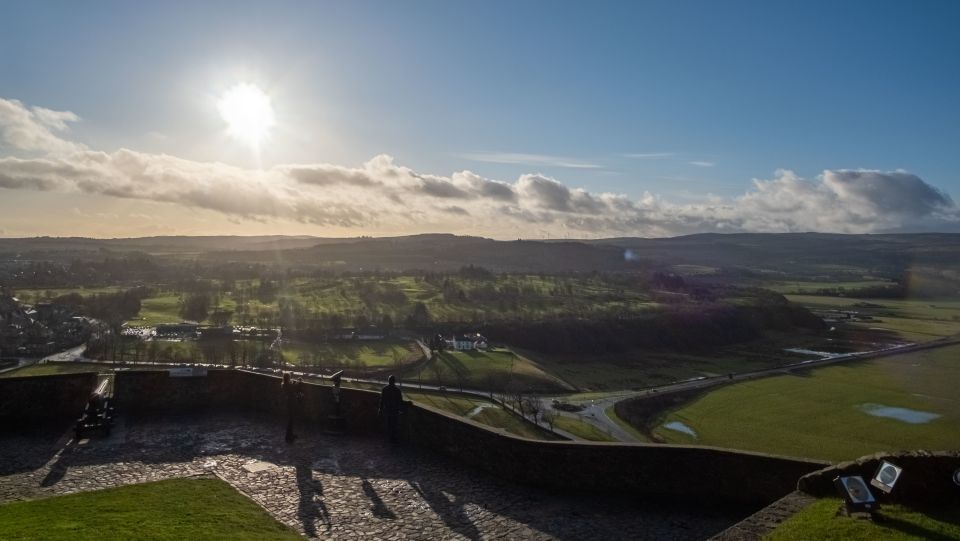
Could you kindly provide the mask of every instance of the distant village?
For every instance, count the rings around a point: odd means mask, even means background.
[[[47,355],[54,352],[81,344],[87,341],[96,328],[96,322],[75,312],[68,306],[47,302],[40,302],[32,305],[23,303],[11,294],[0,292],[0,358],[9,357],[33,357]]]
[[[0,297],[0,358],[40,357],[85,343],[93,336],[106,336],[110,334],[106,326],[96,319],[80,315],[70,306],[53,302],[24,303],[12,294],[2,293]],[[123,325],[119,330],[120,336],[147,341],[170,341],[218,339],[275,341],[281,337],[281,329],[250,326],[214,325],[203,325],[197,322],[184,321],[151,326]],[[431,349],[461,351],[487,349],[488,341],[482,334],[474,333],[439,333],[429,340]],[[320,337],[324,341],[380,341],[390,337],[393,331],[371,325],[364,327],[346,327],[333,330]]]

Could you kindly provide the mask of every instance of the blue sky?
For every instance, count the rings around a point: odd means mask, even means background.
[[[593,194],[612,192],[638,201],[650,193],[676,204],[703,204],[709,197],[736,198],[755,189],[751,179],[776,179],[781,168],[813,183],[825,170],[907,171],[954,199],[960,196],[960,68],[960,3],[954,2],[434,2],[209,2],[199,7],[186,2],[30,2],[5,4],[0,22],[0,98],[78,115],[59,135],[90,149],[114,152],[122,148],[199,162],[218,162],[248,169],[316,163],[358,167],[382,153],[418,173],[446,176],[464,170],[507,183],[532,173]],[[257,156],[227,137],[215,103],[226,90],[242,81],[258,85],[270,96],[277,123]],[[41,207],[67,208],[56,193],[1,191],[0,197]],[[231,225],[207,227],[210,232],[231,231],[252,216],[227,216]],[[30,231],[30,220],[20,218],[2,235]],[[90,196],[93,207],[116,207],[100,192]],[[0,155],[24,156],[10,145]],[[247,225],[265,231],[261,217]],[[337,234],[356,228],[337,223]],[[873,230],[900,226],[883,223]]]

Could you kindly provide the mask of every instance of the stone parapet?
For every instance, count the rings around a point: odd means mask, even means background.
[[[96,386],[98,377],[95,372],[82,373],[0,378],[0,432],[43,424],[65,422],[79,417]]]

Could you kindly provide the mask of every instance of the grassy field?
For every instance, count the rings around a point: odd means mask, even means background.
[[[543,440],[551,440],[558,439],[548,432],[533,425],[502,409],[499,405],[483,399],[458,395],[415,392],[404,390],[405,397],[415,402],[428,405],[456,415],[469,418],[477,422],[496,428],[501,428],[512,434],[532,439]]]
[[[667,412],[658,422],[653,434],[670,443],[693,443],[839,461],[883,450],[913,449],[950,450],[960,449],[960,402],[956,390],[960,382],[960,346],[950,346],[930,350],[822,368],[800,373],[735,384],[715,390],[674,411]],[[939,416],[923,422],[910,422],[877,415],[881,407],[899,408]],[[664,423],[679,422],[694,430],[696,437],[666,428]],[[889,414],[912,416],[909,412]]]
[[[642,287],[633,288],[608,282],[599,277],[520,275],[502,275],[488,280],[452,275],[438,283],[413,276],[346,278],[298,278],[282,284],[274,294],[263,298],[258,295],[259,280],[243,280],[235,282],[235,289],[214,296],[218,308],[232,313],[232,324],[257,325],[277,318],[281,303],[297,305],[305,312],[339,314],[348,327],[354,316],[367,313],[389,314],[396,321],[401,321],[413,311],[414,304],[422,301],[434,321],[476,322],[509,319],[540,319],[564,314],[603,315],[643,312],[657,306]],[[181,292],[165,290],[143,301],[140,314],[127,322],[132,325],[150,325],[179,322]],[[55,296],[75,291],[85,295],[99,292],[116,291],[122,288],[51,290]],[[45,297],[47,290],[24,290],[24,295],[31,301]]]
[[[941,540],[960,539],[960,516],[952,506],[931,509],[917,510],[898,505],[886,505],[881,508],[882,522],[877,522],[837,515],[837,511],[844,504],[837,498],[827,498],[819,500],[787,520],[764,539],[770,541],[784,541],[833,540],[854,541],[934,539]]]
[[[108,286],[110,287],[70,288],[44,289],[17,289],[15,292],[17,297],[22,301],[26,303],[32,303],[37,302],[51,298],[50,293],[54,297],[75,293],[85,296],[106,293],[114,293],[125,289],[117,286]]]
[[[780,293],[798,295],[813,294],[820,290],[840,289],[853,290],[862,288],[892,286],[897,283],[888,280],[868,279],[856,281],[791,281],[777,282],[764,284],[763,287]]]
[[[356,342],[352,341],[320,344],[297,341],[284,341],[282,351],[284,359],[289,365],[330,369],[374,369],[408,365],[422,358],[422,352],[414,342],[387,339],[382,341]],[[157,340],[138,342],[132,339],[127,348],[127,361],[134,362],[135,345],[140,347],[141,360],[154,360],[158,362],[202,362],[216,364],[242,364],[244,357],[250,365],[271,346],[271,342],[248,339],[236,340],[229,338],[214,338],[199,340]]]
[[[721,375],[736,372],[763,369],[809,358],[783,351],[787,348],[806,347],[816,349],[824,342],[822,337],[798,333],[781,334],[769,332],[767,337],[746,343],[700,351],[680,352],[661,349],[641,349],[620,353],[611,353],[595,355],[541,355],[523,350],[524,354],[534,359],[544,370],[581,390],[601,393],[627,389],[633,389],[665,384],[697,377]]]
[[[546,372],[529,359],[508,349],[493,349],[485,351],[448,351],[436,355],[416,372],[405,374],[407,381],[419,381],[447,386],[453,388],[461,386],[467,388],[494,389],[498,391],[508,390],[513,385],[525,390],[552,391],[560,392],[572,390],[569,386]]]
[[[7,377],[35,376],[61,374],[72,373],[110,371],[111,367],[95,363],[63,362],[36,364],[0,374],[0,378]]]
[[[559,429],[567,432],[585,440],[592,441],[609,442],[618,441],[617,439],[589,423],[571,416],[562,415],[558,415],[554,422],[554,426]]]
[[[852,327],[866,330],[873,329],[883,329],[893,331],[905,340],[916,342],[927,341],[960,333],[960,301],[952,300],[886,299],[855,299],[844,297],[833,297],[802,295],[788,295],[787,299],[814,310],[844,310],[855,311],[873,318],[872,320],[853,323]]]
[[[283,342],[283,355],[286,362],[295,365],[315,365],[318,361],[325,367],[384,368],[408,364],[422,358],[423,353],[415,343],[405,341],[384,340],[363,342],[357,341],[318,344],[303,342]]]
[[[174,479],[44,499],[0,505],[0,539],[15,540],[69,539],[75,540],[128,539],[167,539],[294,540],[303,538],[271,517],[263,509],[219,479]]]
[[[139,318],[126,322],[131,325],[137,325],[152,326],[164,323],[175,323],[183,320],[179,313],[180,307],[180,299],[179,295],[169,294],[145,299],[141,303],[141,307]]]

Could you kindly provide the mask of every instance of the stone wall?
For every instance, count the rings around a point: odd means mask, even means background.
[[[798,484],[799,490],[818,497],[837,496],[832,480],[840,476],[861,475],[868,483],[884,459],[904,469],[891,495],[881,495],[879,490],[872,490],[882,502],[886,501],[910,504],[941,503],[947,500],[960,500],[960,487],[953,482],[952,477],[954,472],[960,469],[960,451],[940,452],[916,451],[906,451],[895,453],[880,453],[863,457],[855,461],[840,463],[809,474],[801,478]]]
[[[554,489],[616,491],[654,498],[666,498],[692,502],[763,505],[794,491],[800,476],[824,467],[828,463],[706,447],[670,445],[536,441],[516,437],[428,407],[413,405],[408,408],[407,431],[411,443],[431,448],[499,476],[519,482]]]
[[[95,389],[98,377],[95,372],[84,373],[0,378],[0,432],[49,423],[60,423],[79,418],[90,396]]]
[[[265,413],[280,416],[286,416],[286,398],[282,391],[280,377],[241,370],[209,369],[206,376],[190,377],[172,377],[167,370],[135,371],[122,371],[115,373],[114,394],[119,411],[136,415],[171,413],[194,413],[212,409],[232,409]],[[369,434],[379,430],[377,411],[379,396],[374,392],[352,389],[342,389],[342,413],[348,420],[347,431],[356,434]],[[332,386],[303,382],[301,386],[303,397],[298,413],[298,421],[325,426],[329,424],[328,416],[334,413]]]
[[[532,441],[425,406],[407,403],[403,422],[404,438],[410,444],[428,448],[509,480],[554,489],[616,491],[651,497],[724,504],[766,504],[794,490],[800,476],[825,467],[828,463],[693,446]],[[178,412],[200,412],[213,408],[229,408],[284,416],[286,410],[279,377],[238,370],[210,370],[206,376],[191,378],[170,377],[166,371],[121,371],[116,374],[115,393],[120,411],[135,414]],[[342,407],[348,433],[363,435],[379,434],[381,427],[377,417],[378,393],[354,389],[342,389]],[[305,383],[302,422],[325,426],[332,411],[331,386]]]

